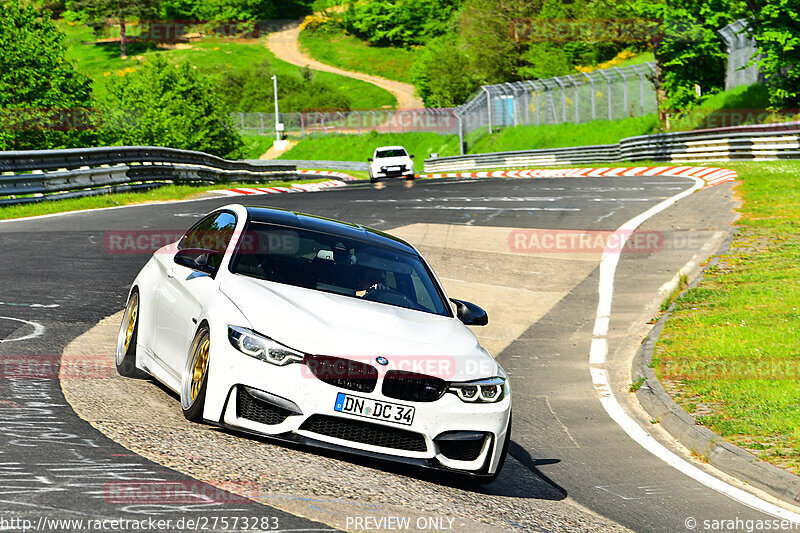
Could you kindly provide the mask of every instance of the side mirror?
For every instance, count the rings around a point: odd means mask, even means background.
[[[373,162],[373,158],[371,157],[370,157],[366,160],[369,162]]]
[[[451,301],[455,304],[457,313],[457,318],[466,325],[477,326],[483,326],[488,324],[488,316],[485,310],[474,304],[469,302],[451,298]]]
[[[415,156],[413,154],[408,156],[411,157],[409,158],[414,159]]]
[[[192,269],[211,274],[216,271],[215,262],[212,258],[216,259],[220,254],[216,251],[204,249],[187,248],[177,252],[174,258],[175,263]]]

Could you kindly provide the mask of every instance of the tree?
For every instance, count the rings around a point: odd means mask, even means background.
[[[758,61],[760,71],[765,77],[770,99],[771,106],[775,109],[786,107],[796,108],[800,103],[800,0],[748,0],[751,24],[756,42],[763,57]]]
[[[33,5],[15,0],[0,0],[0,150],[45,149],[91,145],[94,141],[91,81],[77,71],[65,58],[64,35],[54,26],[46,11],[43,15]]]
[[[451,107],[462,104],[481,85],[470,70],[469,60],[459,45],[456,39],[452,37],[442,37],[431,41],[416,57],[410,74],[419,95],[427,107]]]
[[[140,70],[109,82],[107,95],[101,104],[103,115],[103,140],[110,145],[149,145],[202,151],[223,157],[236,158],[241,155],[242,141],[238,133],[233,130],[230,117],[215,94],[211,83],[188,64],[173,65],[157,55]]]
[[[406,46],[425,44],[430,38],[443,35],[451,29],[449,22],[460,6],[462,0],[374,0],[367,2],[350,3],[342,15],[342,24],[346,30],[375,44]]]
[[[744,4],[738,0],[636,0],[630,4],[631,14],[656,22],[653,44],[656,66],[656,71],[654,80],[659,107],[659,120],[665,127],[668,114],[680,114],[703,101],[707,97],[724,89],[726,63],[727,57],[723,40],[717,30],[744,15]]]
[[[269,61],[265,60],[244,70],[232,71],[226,68],[213,77],[215,89],[219,95],[226,110],[237,112],[273,112],[274,102],[273,84],[263,82],[279,72],[270,67]],[[279,99],[280,108],[283,112],[308,111],[350,111],[352,102],[348,96],[336,89],[316,80],[310,69],[303,69],[300,76],[285,73],[278,76]]]
[[[158,0],[71,0],[67,7],[72,11],[85,13],[88,18],[93,21],[92,25],[97,29],[105,25],[108,19],[117,20],[120,26],[120,54],[122,58],[127,57],[127,21],[132,18],[143,19],[154,19],[158,12]]]

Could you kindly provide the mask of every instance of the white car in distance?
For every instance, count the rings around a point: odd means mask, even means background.
[[[368,158],[370,182],[375,183],[381,178],[385,178],[404,177],[408,180],[414,180],[414,165],[412,160],[414,156],[409,154],[402,146],[385,146],[376,148],[372,157]]]

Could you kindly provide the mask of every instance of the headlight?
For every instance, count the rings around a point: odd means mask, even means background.
[[[448,391],[457,395],[462,401],[470,403],[494,403],[502,399],[505,394],[505,386],[506,380],[498,377],[488,379],[462,383],[453,383],[449,385]]]
[[[233,326],[228,326],[228,337],[230,342],[234,348],[247,355],[272,364],[280,366],[302,361],[304,356],[301,352],[295,351],[272,340],[247,329]]]

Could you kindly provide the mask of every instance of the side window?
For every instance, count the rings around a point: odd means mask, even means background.
[[[194,248],[210,250],[221,253],[225,251],[233,235],[236,224],[236,216],[228,211],[211,215],[202,220],[189,230],[180,241],[178,245],[179,250],[190,248]]]

